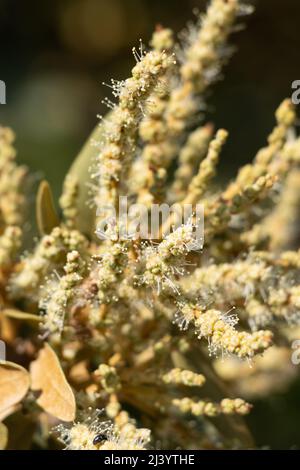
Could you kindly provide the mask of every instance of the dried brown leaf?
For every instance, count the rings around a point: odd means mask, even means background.
[[[30,383],[30,377],[27,371],[22,367],[14,363],[2,361],[0,363],[0,411],[1,415],[6,415],[8,410],[14,408],[14,405],[18,404],[24,397],[29,389]]]
[[[37,360],[31,363],[30,371],[33,390],[41,391],[41,394],[37,400],[37,403],[48,413],[63,421],[73,421],[75,418],[76,405],[74,395],[71,388],[66,379],[57,357],[52,348],[46,343],[44,347],[40,352]]]

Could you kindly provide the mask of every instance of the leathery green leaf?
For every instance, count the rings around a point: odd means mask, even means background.
[[[49,183],[44,179],[40,184],[38,190],[36,201],[36,216],[38,228],[41,235],[49,234],[52,230],[54,228],[59,225],[59,219],[56,212],[54,205],[51,189]]]

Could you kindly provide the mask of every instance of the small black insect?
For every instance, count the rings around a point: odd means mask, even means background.
[[[93,442],[94,445],[98,444],[104,441],[107,441],[108,440],[106,435],[102,433],[101,433],[99,434],[98,434],[94,437]]]

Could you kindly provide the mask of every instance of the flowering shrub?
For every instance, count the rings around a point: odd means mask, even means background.
[[[27,169],[16,165],[13,132],[6,127],[0,130],[0,238],[1,336],[13,361],[0,361],[0,446],[18,448],[60,448],[85,450],[136,449],[159,446],[165,449],[246,448],[255,446],[243,417],[251,411],[251,398],[289,384],[297,374],[290,361],[288,345],[298,332],[300,300],[300,256],[297,250],[297,220],[300,204],[299,182],[300,141],[294,133],[295,111],[291,100],[285,100],[276,111],[276,123],[266,143],[251,163],[241,168],[236,178],[225,188],[217,190],[213,182],[220,154],[228,136],[225,130],[214,131],[213,126],[204,122],[203,115],[205,92],[217,78],[228,55],[228,38],[240,16],[250,11],[237,0],[212,0],[205,14],[183,34],[181,44],[176,46],[171,30],[160,27],[154,32],[148,52],[141,46],[133,51],[136,62],[130,78],[122,82],[112,81],[110,85],[115,101],[105,100],[111,111],[102,120],[67,175],[60,200],[61,218],[56,214],[49,185],[44,181],[40,185],[36,200],[39,235],[33,250],[25,253],[22,243],[26,211]],[[111,206],[118,212],[119,199],[125,195],[132,204],[143,204],[151,216],[152,204],[204,205],[204,249],[192,241],[198,221],[194,212],[188,222],[175,226],[176,218],[173,214],[162,224],[155,240],[119,238],[120,224],[104,224],[105,237],[101,240],[96,235],[98,225],[103,222],[106,207]],[[26,430],[26,443],[14,442],[14,425]]]

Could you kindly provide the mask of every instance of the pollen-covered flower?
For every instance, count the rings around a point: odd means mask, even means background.
[[[150,95],[151,91],[158,85],[160,79],[174,62],[174,58],[166,53],[157,51],[151,51],[146,54],[142,51],[140,56],[134,48],[134,52],[137,62],[135,66],[132,70],[132,77],[119,84],[113,81],[112,84],[113,92],[119,101],[118,105],[114,108],[110,117],[105,124],[105,138],[98,157],[98,168],[95,173],[95,178],[98,178],[99,190],[96,196],[96,206],[100,207],[102,203],[115,205],[121,178],[126,176],[134,155],[137,138],[138,125],[142,114],[141,108]]]
[[[88,416],[83,421],[74,423],[70,426],[59,425],[56,430],[60,435],[60,440],[65,444],[65,450],[144,450],[150,440],[150,431],[146,429],[138,429],[131,423],[127,423],[121,426],[115,425],[110,421],[101,420],[101,411],[97,409],[94,413],[90,411]]]
[[[57,332],[61,333],[64,327],[65,317],[68,311],[68,307],[72,297],[75,297],[75,289],[82,280],[83,262],[78,251],[73,250],[67,254],[67,261],[64,267],[64,273],[58,280],[52,279],[45,287],[40,302],[40,308],[44,310],[42,321],[44,330],[52,334]]]

